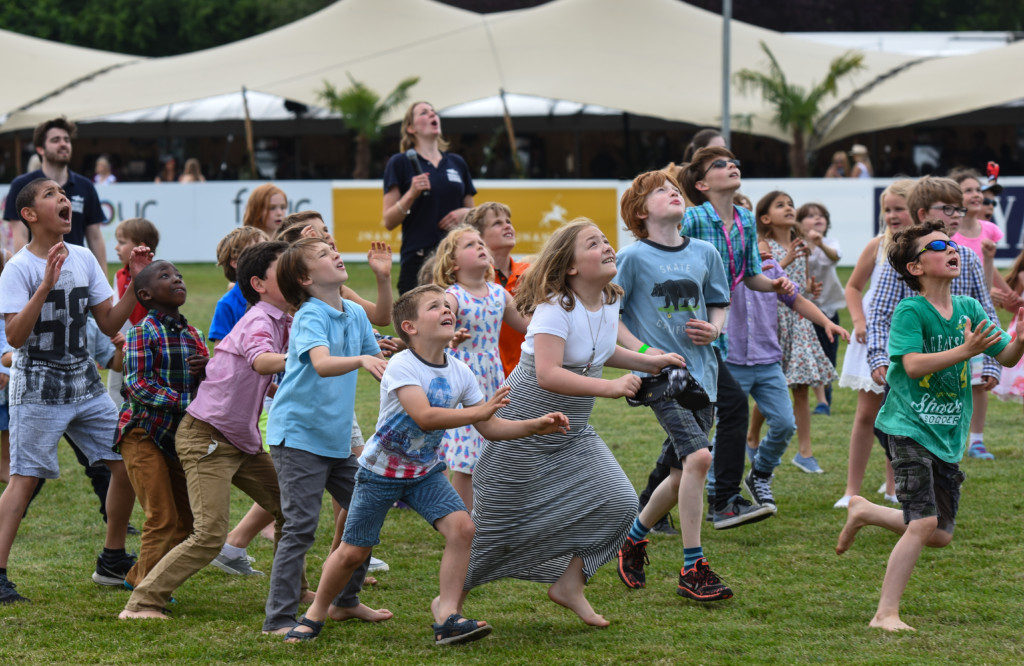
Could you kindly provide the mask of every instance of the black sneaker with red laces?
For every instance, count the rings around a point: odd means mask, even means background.
[[[701,558],[690,568],[680,572],[677,590],[678,595],[701,602],[706,602],[729,599],[733,596],[732,590],[713,572],[705,558]]]
[[[649,539],[635,540],[628,536],[618,552],[618,574],[623,583],[629,588],[636,589],[645,587],[645,577],[644,566],[650,563],[645,550]]]

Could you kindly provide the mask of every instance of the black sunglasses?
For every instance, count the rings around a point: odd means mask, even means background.
[[[993,199],[992,199],[987,198],[983,199],[983,205],[988,206],[994,206],[998,204],[997,200]]]
[[[959,252],[960,248],[956,242],[946,239],[937,239],[926,244],[917,254],[918,257],[926,251],[943,252],[949,247],[955,251]]]
[[[717,159],[710,163],[710,164],[701,177],[705,177],[710,170],[715,169],[727,168],[731,164],[739,168],[741,165],[740,159]]]

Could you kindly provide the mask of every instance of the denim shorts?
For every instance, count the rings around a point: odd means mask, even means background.
[[[51,479],[59,478],[58,443],[65,433],[73,440],[91,465],[101,460],[121,460],[121,456],[113,451],[119,413],[107,393],[103,392],[98,396],[74,403],[58,405],[22,404],[10,406],[10,473],[31,477]]]
[[[957,465],[941,460],[910,437],[887,435],[888,451],[895,477],[896,493],[903,510],[904,522],[908,524],[913,520],[934,516],[938,517],[938,529],[953,534],[960,497],[960,488],[966,476]]]
[[[433,526],[437,520],[458,511],[468,511],[465,505],[444,474],[446,466],[442,463],[422,477],[403,479],[383,477],[361,467],[356,473],[356,481],[342,538],[343,542],[356,547],[372,547],[380,543],[379,535],[387,513],[394,503],[400,500],[407,504]]]
[[[657,464],[678,469],[682,469],[682,461],[691,454],[701,449],[710,447],[708,436],[714,420],[714,404],[700,410],[694,411],[681,407],[675,399],[667,398],[650,405],[667,436]]]
[[[7,404],[2,404],[0,407],[0,431],[5,431],[9,429],[9,408]]]

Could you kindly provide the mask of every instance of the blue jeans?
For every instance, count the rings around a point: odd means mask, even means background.
[[[759,473],[770,474],[779,464],[783,453],[796,430],[795,420],[789,390],[780,362],[749,366],[744,366],[726,363],[730,372],[743,391],[753,397],[768,424],[767,435],[760,441],[753,465]]]

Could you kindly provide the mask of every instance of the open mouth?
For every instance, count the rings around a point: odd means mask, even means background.
[[[960,261],[959,256],[952,256],[946,263],[947,267],[952,268],[959,268]]]
[[[60,219],[67,222],[71,220],[72,211],[70,204],[65,206],[61,206],[58,210],[58,215]]]
[[[439,321],[440,325],[446,327],[454,325],[454,317],[450,316],[443,316]]]

